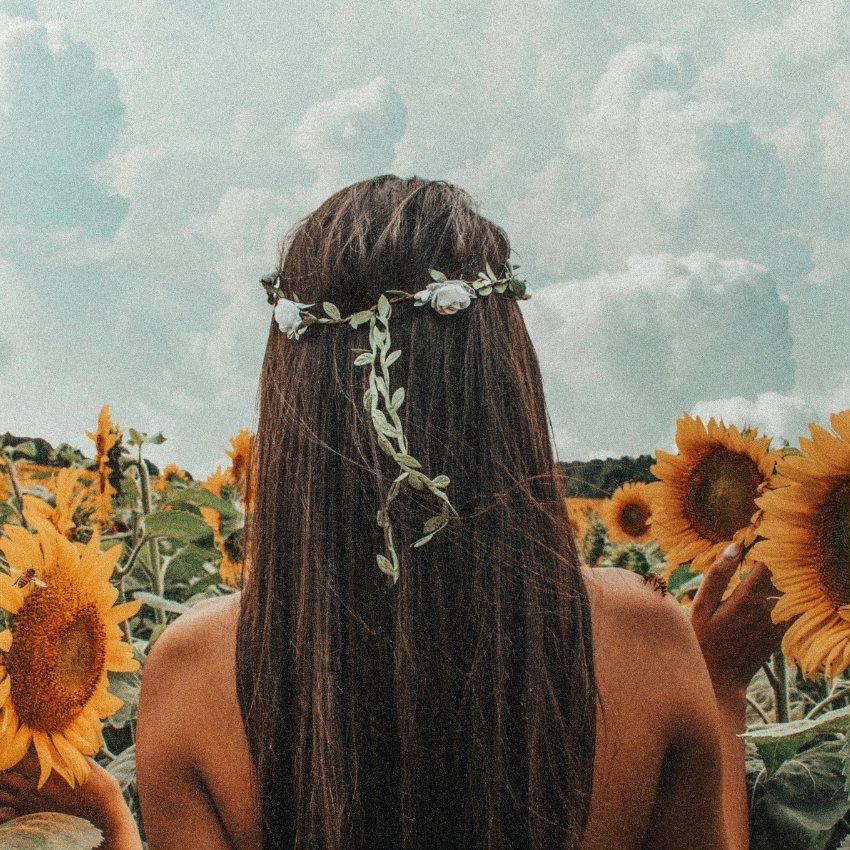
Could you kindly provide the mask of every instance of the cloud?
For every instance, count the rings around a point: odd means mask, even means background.
[[[318,174],[316,191],[323,195],[356,180],[388,171],[395,158],[395,145],[404,134],[407,123],[407,109],[399,92],[382,77],[377,77],[361,88],[340,90],[331,100],[321,101],[308,108],[293,134],[293,146],[302,156],[307,166]]]
[[[697,250],[743,258],[769,266],[778,281],[786,285],[797,281],[811,266],[807,248],[793,231],[794,219],[784,199],[785,171],[773,145],[762,140],[729,103],[699,94],[694,56],[676,45],[635,43],[613,54],[589,98],[588,110],[577,126],[567,132],[563,151],[527,182],[527,193],[510,204],[506,224],[518,247],[540,257],[540,278],[549,281],[571,275],[587,275],[600,267],[621,269],[630,255],[663,251],[681,255]]]
[[[650,451],[675,418],[703,398],[754,397],[765,392],[787,392],[793,386],[794,374],[787,306],[778,296],[775,283],[764,268],[744,260],[722,260],[711,254],[697,253],[678,258],[668,254],[632,257],[624,273],[601,273],[586,279],[555,284],[533,292],[532,300],[523,304],[523,313],[539,354],[553,424],[576,449],[591,458],[598,449],[632,454]]]
[[[92,179],[89,170],[109,152],[122,126],[124,108],[113,74],[97,67],[93,52],[83,43],[72,41],[62,23],[54,22],[43,24],[34,19],[32,3],[7,1],[0,8],[0,159],[4,166],[0,174],[0,221],[22,223],[35,229],[83,226],[100,233],[112,233],[126,212],[128,202]]]
[[[758,429],[760,435],[769,436],[775,438],[774,446],[780,446],[783,439],[795,445],[797,436],[808,434],[808,423],[819,420],[820,415],[811,404],[800,397],[773,392],[759,393],[752,401],[741,396],[710,401],[701,401],[695,404],[690,411],[692,415],[701,417],[705,423],[710,418],[721,420],[727,425],[735,424],[739,429],[747,426]]]
[[[793,422],[796,398],[819,414],[847,395],[850,346],[841,321],[850,309],[850,155],[850,17],[839,0],[707,4],[691,0],[627,0],[524,3],[488,0],[377,4],[332,0],[321,8],[232,0],[228,4],[35,0],[0,0],[0,162],[10,167],[0,177],[0,284],[13,320],[0,329],[0,388],[7,403],[7,426],[73,441],[107,400],[126,424],[170,436],[162,451],[199,472],[222,461],[226,438],[251,420],[257,366],[269,319],[256,279],[274,263],[280,238],[292,222],[350,181],[387,171],[453,180],[481,199],[483,212],[507,229],[536,295],[526,307],[539,343],[562,452],[578,456],[648,450],[669,436],[675,416],[709,400],[745,399],[735,409],[768,415],[772,398],[778,423]],[[42,307],[58,291],[62,310]],[[79,411],[72,421],[66,411],[70,395]]]

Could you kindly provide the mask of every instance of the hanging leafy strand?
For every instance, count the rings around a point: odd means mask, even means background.
[[[290,299],[284,296],[278,274],[261,280],[270,304],[287,306],[287,321],[280,327],[296,340],[313,324],[347,324],[354,329],[369,322],[369,349],[352,349],[356,356],[354,366],[369,366],[368,387],[364,393],[363,406],[370,413],[379,448],[394,461],[399,471],[386,493],[376,516],[377,525],[383,530],[385,551],[376,555],[378,567],[396,583],[400,574],[400,565],[394,539],[390,513],[391,505],[405,484],[418,491],[428,490],[439,500],[440,512],[424,522],[421,536],[412,545],[412,549],[424,545],[449,524],[450,515],[458,515],[445,491],[451,481],[445,474],[430,478],[422,469],[422,464],[410,453],[398,412],[405,400],[405,388],[391,388],[390,368],[402,355],[401,349],[392,350],[389,323],[394,302],[414,299],[417,307],[430,303],[440,312],[450,313],[468,306],[470,298],[489,296],[494,291],[501,294],[509,290],[518,299],[527,299],[526,282],[514,276],[519,266],[507,265],[505,277],[497,277],[488,263],[484,271],[473,281],[450,280],[438,270],[428,270],[434,283],[416,295],[400,290],[389,290],[381,294],[376,305],[343,318],[337,306],[327,301],[322,304],[324,316],[319,317],[309,311],[315,305],[303,305],[293,292]],[[438,290],[453,289],[460,293],[463,304],[444,311],[435,299]]]

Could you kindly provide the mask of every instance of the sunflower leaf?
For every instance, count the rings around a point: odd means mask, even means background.
[[[136,776],[136,755],[135,744],[132,744],[121,752],[115,759],[106,766],[106,770],[117,780],[121,788],[122,792],[126,790],[134,780]]]
[[[188,511],[174,510],[166,510],[147,515],[144,520],[144,535],[147,539],[161,537],[169,538],[185,544],[192,543],[212,545],[213,531],[201,517]]]
[[[162,504],[175,506],[183,504],[189,504],[198,507],[205,507],[215,509],[225,519],[234,519],[240,514],[235,506],[228,501],[217,496],[202,486],[197,489],[189,488],[172,491],[172,495]]]
[[[137,591],[133,594],[134,598],[142,600],[145,605],[155,609],[177,614],[182,614],[191,610],[189,606],[184,605],[178,602],[160,597],[155,594],[144,591]]]
[[[24,815],[0,826],[0,844],[7,850],[91,850],[102,843],[102,832],[87,820],[69,815],[51,812]]]
[[[204,549],[190,544],[183,547],[167,561],[166,574],[170,580],[188,583],[194,576],[200,576],[204,574],[204,564],[211,562],[221,555],[214,547]]]
[[[850,706],[822,714],[813,720],[801,720],[784,723],[771,724],[749,731],[743,735],[745,740],[754,743],[765,765],[768,777],[772,776],[794,753],[818,735],[839,733],[843,733],[850,729]]]
[[[850,807],[850,801],[843,789],[843,778],[841,771],[840,740],[825,739],[800,753],[782,765],[774,775],[767,779],[760,759],[747,759],[747,777],[750,801],[750,850],[775,850],[779,848],[804,848],[808,850],[819,850],[836,846],[829,841],[837,824],[841,830],[840,822]]]
[[[141,683],[141,674],[138,670],[131,672],[109,672],[109,692],[123,701],[124,705],[108,718],[108,724],[114,728],[120,729],[135,721],[136,717]]]

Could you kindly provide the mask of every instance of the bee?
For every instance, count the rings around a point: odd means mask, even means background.
[[[14,586],[22,589],[31,583],[43,588],[47,586],[43,581],[36,577],[34,568],[29,568],[23,572],[17,569],[11,568],[11,573],[21,573],[14,582]]]
[[[665,580],[659,577],[656,573],[648,572],[643,578],[644,583],[652,585],[653,590],[659,589],[663,598],[668,592],[667,584]]]

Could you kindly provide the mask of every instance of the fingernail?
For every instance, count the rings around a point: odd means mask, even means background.
[[[733,542],[728,545],[722,552],[722,556],[726,558],[739,557],[741,551],[739,543]]]

